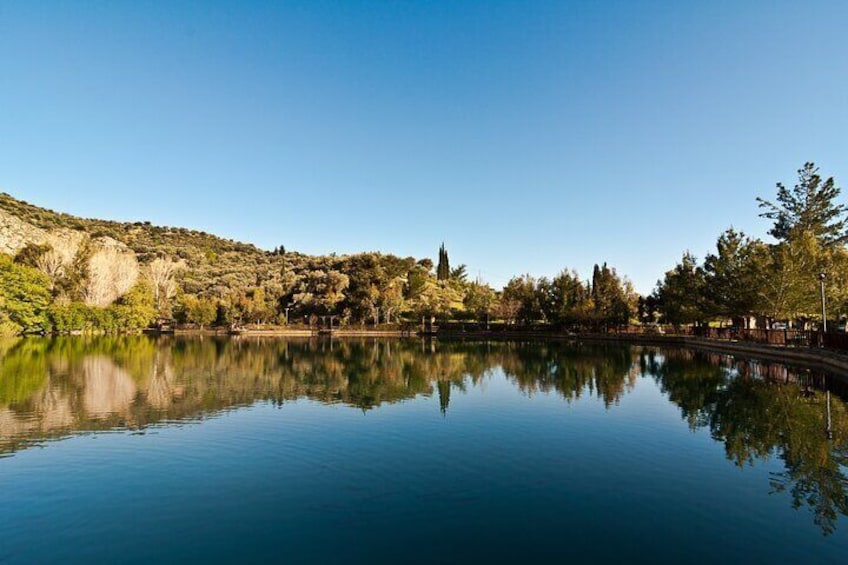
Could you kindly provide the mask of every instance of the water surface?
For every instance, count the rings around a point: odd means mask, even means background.
[[[848,420],[844,380],[780,365],[677,349],[538,343],[441,343],[415,340],[305,341],[235,338],[121,338],[12,339],[0,345],[0,562],[115,561],[454,562],[481,561],[688,561],[842,562],[848,550]]]

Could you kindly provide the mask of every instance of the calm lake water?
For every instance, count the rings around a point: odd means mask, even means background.
[[[844,562],[848,553],[848,418],[845,381],[807,371],[680,349],[540,343],[465,343],[373,340],[347,341],[123,337],[0,340],[0,563],[169,561],[392,562],[412,563],[565,561],[736,562]],[[829,391],[832,439],[825,433]]]

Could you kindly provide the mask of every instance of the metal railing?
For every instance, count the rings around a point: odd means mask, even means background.
[[[749,329],[729,327],[725,328],[698,327],[693,329],[693,335],[708,339],[739,341],[784,346],[806,347],[815,344],[814,332],[807,330],[783,329]]]

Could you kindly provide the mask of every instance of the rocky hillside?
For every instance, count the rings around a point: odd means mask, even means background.
[[[255,246],[221,238],[207,233],[193,230],[155,226],[147,222],[120,222],[81,218],[38,207],[3,193],[0,197],[0,251],[14,256],[28,245],[48,245],[62,256],[62,260],[69,264],[80,249],[90,244],[96,248],[109,247],[119,252],[132,252],[140,265],[148,264],[157,257],[167,257],[183,262],[186,268],[183,283],[187,292],[196,293],[212,290],[211,286],[238,287],[254,284],[257,276],[266,280],[280,266],[280,257],[259,249]]]
[[[50,306],[45,319],[40,308],[26,310],[27,315],[9,311],[6,317],[28,332],[51,326],[55,332],[113,325],[99,320],[96,309],[125,305],[134,312],[148,312],[140,306],[150,304],[158,317],[176,317],[180,322],[200,325],[242,323],[286,323],[291,315],[300,322],[309,317],[332,315],[342,321],[394,321],[414,303],[408,300],[415,297],[424,309],[438,303],[449,309],[462,301],[457,289],[436,285],[430,261],[372,253],[341,256],[310,256],[281,249],[269,251],[195,230],[155,226],[147,222],[119,222],[80,218],[35,206],[0,193],[0,252],[5,253],[5,281],[26,280],[50,293]],[[14,304],[22,308],[27,307],[28,297],[14,294],[17,283],[8,282],[6,311]],[[115,310],[109,320],[120,319],[123,326],[141,323],[142,313],[129,322],[125,311]]]

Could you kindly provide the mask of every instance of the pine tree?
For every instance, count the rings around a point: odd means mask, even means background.
[[[831,177],[823,181],[814,163],[808,162],[798,172],[799,180],[792,190],[778,182],[777,204],[757,197],[760,208],[765,210],[759,216],[774,220],[775,224],[769,233],[778,240],[787,241],[793,233],[808,232],[813,234],[818,240],[826,245],[844,242],[848,237],[848,207],[835,203],[840,191]]]
[[[437,280],[443,281],[449,279],[451,274],[449,263],[448,255],[443,242],[439,250],[439,259],[437,269]]]

